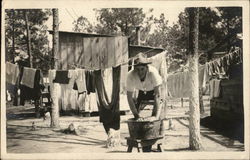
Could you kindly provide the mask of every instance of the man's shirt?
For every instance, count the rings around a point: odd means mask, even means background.
[[[159,73],[157,69],[154,67],[150,65],[148,65],[148,71],[144,80],[145,81],[141,81],[138,75],[135,70],[130,70],[127,76],[126,87],[127,85],[127,91],[133,92],[135,89],[145,91],[150,91],[154,89],[154,87],[158,86],[162,84],[162,78]]]

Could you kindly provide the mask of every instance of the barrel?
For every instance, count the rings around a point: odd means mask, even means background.
[[[154,139],[159,137],[160,132],[160,128],[161,122],[160,120],[150,121],[137,121],[133,119],[129,119],[127,122],[130,136],[130,138],[137,139],[144,139],[142,140],[150,139]]]

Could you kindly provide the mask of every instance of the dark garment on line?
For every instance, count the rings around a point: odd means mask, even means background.
[[[86,84],[87,94],[94,93],[95,93],[95,85],[94,72],[92,71],[87,71],[85,72],[85,76]]]
[[[25,100],[32,100],[36,101],[40,99],[42,90],[46,87],[44,86],[43,81],[43,76],[40,70],[37,70],[35,75],[34,84],[34,88],[30,88],[24,85],[20,85],[20,105],[24,105],[25,104]],[[21,73],[20,79],[22,78],[22,74]],[[23,69],[20,71],[23,72]]]
[[[104,126],[106,133],[108,133],[109,129],[112,128],[116,130],[120,129],[120,108],[119,104],[120,96],[119,94],[120,90],[120,75],[121,67],[119,66],[114,68],[113,67],[112,74],[113,82],[111,102],[108,101],[108,97],[105,88],[102,75],[101,74],[101,70],[95,71],[94,72],[94,77],[96,89],[97,93],[96,92],[97,97],[97,101],[100,118],[100,122],[102,122]]]
[[[56,75],[54,81],[53,79],[53,83],[68,84],[70,79],[69,77],[68,79],[68,71],[66,71],[58,70],[57,72],[56,70]]]
[[[75,81],[73,87],[74,90],[78,90],[77,83]]]

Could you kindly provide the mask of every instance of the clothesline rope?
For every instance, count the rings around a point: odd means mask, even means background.
[[[85,68],[85,66],[74,63],[68,63],[68,65],[73,67],[78,68],[80,67]],[[130,60],[132,60],[138,56],[133,56],[135,57],[128,58],[128,60],[127,61],[122,63],[116,66],[122,65],[125,65],[129,63]],[[63,62],[63,60],[55,57],[53,57],[49,55],[47,56],[51,59],[53,59],[57,61]],[[153,48],[145,52],[140,52],[144,54],[145,54],[153,50],[156,50]],[[43,58],[41,59],[45,61],[45,59],[40,56],[39,57]],[[167,51],[162,51],[165,52]]]
[[[214,63],[219,60],[225,58],[229,58],[229,57],[234,55],[235,54],[239,53],[240,52],[241,54],[241,49],[239,48],[237,48],[233,51],[229,51],[229,53],[223,56],[212,60],[213,61],[206,62],[208,65]],[[179,72],[175,72],[171,74],[171,73],[168,75],[172,75],[184,72],[186,71],[177,71]],[[198,67],[202,67],[205,65],[201,65]],[[240,57],[241,59],[242,62],[242,57]]]

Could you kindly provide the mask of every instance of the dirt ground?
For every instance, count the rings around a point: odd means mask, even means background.
[[[57,129],[56,130],[50,129],[50,119],[43,120],[43,119],[34,118],[34,107],[28,103],[26,106],[13,106],[7,105],[7,153],[92,153],[108,153],[115,152],[122,153],[127,151],[127,146],[125,138],[129,136],[126,120],[132,117],[131,113],[121,116],[121,146],[114,149],[107,149],[106,144],[107,136],[102,125],[99,121],[99,117],[64,116],[60,118],[60,128],[65,129],[72,122],[81,126],[84,128],[83,132],[79,135],[66,134]],[[169,107],[168,108],[167,118],[172,118],[173,129],[169,130],[169,120],[165,120],[165,136],[163,148],[165,152],[180,151],[189,151],[189,138],[188,121],[186,112],[188,111],[188,104],[184,102],[184,107],[180,107],[180,103],[172,103],[173,108]],[[209,105],[206,104],[205,110],[206,112],[203,116],[201,128],[201,138],[203,146],[203,151],[244,151],[244,146],[243,141],[234,137],[212,128],[213,124],[207,122],[212,122],[209,118]],[[34,122],[37,128],[36,130],[32,130],[32,122]],[[137,150],[133,148],[133,152],[137,152]],[[156,146],[152,147],[156,149]]]

